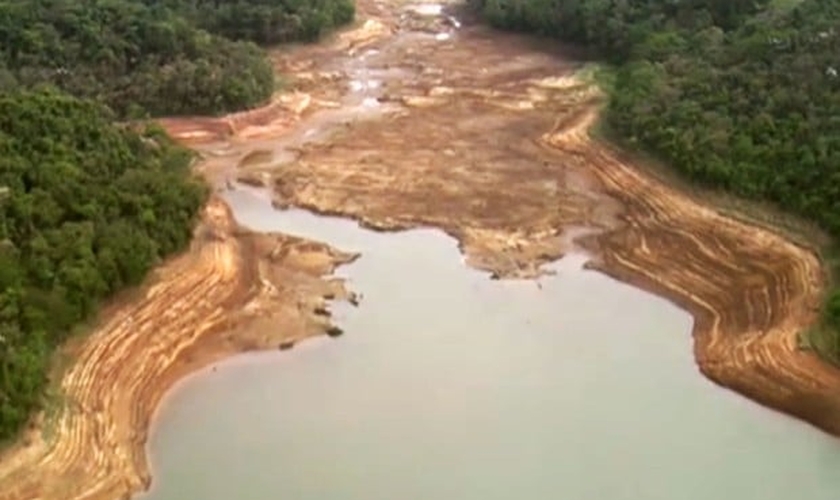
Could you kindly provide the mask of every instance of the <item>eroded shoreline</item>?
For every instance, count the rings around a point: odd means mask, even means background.
[[[588,266],[668,299],[693,315],[694,356],[701,372],[711,380],[760,403],[802,419],[831,434],[840,436],[840,372],[813,353],[799,348],[798,334],[817,322],[827,277],[815,252],[783,238],[780,234],[721,215],[714,208],[701,205],[622,161],[611,149],[591,140],[587,134],[565,131],[548,136],[546,141],[572,155],[583,164],[595,168],[607,194],[620,200],[626,210],[624,226],[596,238],[588,238],[587,245],[598,257]],[[582,114],[573,129],[588,130],[596,120],[595,110]]]
[[[580,240],[597,258],[589,265],[611,276],[672,300],[694,316],[695,355],[700,370],[712,380],[762,403],[804,419],[833,434],[840,435],[840,371],[797,347],[797,334],[815,321],[824,284],[817,255],[767,230],[729,219],[639,172],[604,145],[590,139],[587,132],[597,118],[597,93],[591,85],[569,76],[574,67],[545,54],[528,55],[523,38],[493,34],[507,41],[495,43],[483,28],[461,34],[465,41],[405,37],[387,46],[400,26],[397,10],[369,4],[361,10],[375,19],[333,46],[304,49],[280,63],[307,75],[297,94],[278,99],[265,109],[227,119],[168,123],[170,130],[187,142],[222,141],[231,152],[209,157],[199,169],[216,184],[231,175],[275,188],[279,204],[357,219],[373,230],[396,230],[420,226],[436,227],[456,238],[470,265],[506,277],[531,277],[541,273],[540,264],[560,258],[567,249],[566,228],[588,225],[599,232]],[[216,197],[206,209],[192,249],[158,269],[138,302],[119,307],[83,344],[77,362],[61,382],[68,401],[57,421],[28,433],[26,442],[4,454],[0,463],[0,500],[126,498],[150,484],[145,448],[149,422],[161,397],[176,380],[201,367],[244,350],[277,348],[278,344],[325,332],[330,323],[315,311],[326,298],[347,295],[340,282],[324,278],[337,266],[355,258],[328,246],[282,235],[259,235],[237,228],[227,207]],[[296,146],[294,158],[279,165],[270,161],[229,169],[236,159],[265,148],[291,129],[322,124],[316,111],[342,107],[335,66],[313,63],[326,53],[349,58],[370,47],[371,71],[384,86],[377,94],[357,98],[399,103],[395,114],[332,128],[330,140]],[[393,71],[394,62],[411,56],[415,67]],[[53,424],[51,440],[40,438],[45,426]]]
[[[190,250],[160,267],[145,285],[138,300],[115,310],[81,346],[76,363],[64,376],[60,385],[65,399],[60,415],[48,421],[41,420],[24,438],[25,442],[5,453],[0,468],[0,499],[128,498],[151,484],[145,449],[150,420],[164,393],[183,376],[219,360],[246,351],[273,348],[326,332],[332,325],[319,311],[329,299],[348,299],[350,295],[339,279],[325,279],[337,266],[353,261],[357,255],[343,253],[319,243],[284,235],[254,233],[237,227],[227,206],[215,196],[205,209]]]

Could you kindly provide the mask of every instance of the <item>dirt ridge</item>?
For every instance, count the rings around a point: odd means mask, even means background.
[[[260,235],[237,227],[227,206],[216,197],[206,207],[191,250],[163,265],[145,288],[141,298],[117,308],[84,343],[72,368],[62,377],[61,388],[67,398],[54,422],[43,422],[25,438],[30,442],[6,453],[0,463],[0,500],[18,500],[44,498],[60,500],[125,498],[148,487],[151,481],[145,451],[149,423],[159,402],[175,382],[191,372],[230,355],[250,350],[272,348],[324,332],[332,325],[313,311],[325,305],[325,297],[348,297],[340,280],[323,280],[338,265],[352,261],[356,256],[339,252],[326,245],[284,235]],[[41,431],[51,429],[52,438],[43,439]]]
[[[626,209],[624,226],[587,242],[599,257],[590,266],[617,278],[672,300],[694,316],[695,357],[700,371],[714,382],[737,391],[758,402],[803,419],[832,434],[840,436],[840,371],[817,357],[813,352],[800,349],[798,336],[817,321],[825,286],[825,275],[816,252],[785,239],[780,234],[723,216],[713,208],[701,205],[672,188],[650,178],[584,133],[595,124],[598,109],[592,106],[572,126],[546,137],[549,144],[573,155],[582,165],[594,169],[608,194],[620,200]]]

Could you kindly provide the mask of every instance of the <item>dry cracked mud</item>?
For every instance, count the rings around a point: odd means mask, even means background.
[[[462,22],[457,14],[416,12],[408,3],[360,1],[359,24],[325,43],[274,53],[276,68],[291,77],[291,87],[263,108],[226,117],[161,120],[169,132],[205,155],[196,169],[221,189],[235,187],[234,180],[270,188],[278,206],[295,206],[353,218],[376,230],[397,230],[419,226],[437,227],[458,239],[469,264],[500,277],[534,277],[576,243],[594,255],[588,266],[670,299],[694,315],[694,350],[699,369],[709,378],[773,408],[793,414],[833,434],[840,435],[840,371],[798,347],[798,334],[816,320],[826,280],[817,255],[772,231],[734,219],[643,173],[623,153],[589,136],[602,100],[597,88],[577,73],[581,66],[559,50],[547,50],[536,42]],[[327,278],[335,267],[356,257],[321,244],[287,236],[256,234],[236,227],[229,209],[216,197],[207,208],[191,250],[163,265],[134,299],[112,305],[95,331],[75,348],[76,362],[60,379],[65,401],[54,418],[41,417],[20,443],[0,457],[0,500],[126,498],[149,485],[145,446],[147,428],[157,403],[171,384],[193,370],[243,350],[270,348],[328,330],[328,319],[317,313],[327,298],[348,298],[341,281]]]

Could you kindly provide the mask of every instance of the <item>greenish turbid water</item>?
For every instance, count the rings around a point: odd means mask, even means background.
[[[840,490],[840,442],[805,424],[759,406],[706,380],[697,370],[691,353],[691,317],[665,300],[581,268],[587,256],[573,253],[552,266],[557,275],[536,281],[495,281],[465,266],[454,240],[433,229],[383,235],[362,229],[353,222],[295,211],[277,212],[255,191],[240,189],[226,194],[240,222],[255,229],[282,231],[332,243],[343,250],[363,252],[360,260],[338,271],[363,298],[360,308],[336,304],[333,312],[346,335],[303,342],[290,351],[242,355],[185,379],[165,398],[154,423],[149,447],[154,483],[142,500],[751,500],[837,500]]]

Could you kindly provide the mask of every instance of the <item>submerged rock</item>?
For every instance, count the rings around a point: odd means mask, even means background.
[[[292,340],[288,340],[280,343],[278,347],[280,351],[288,350],[292,349],[296,343]]]

